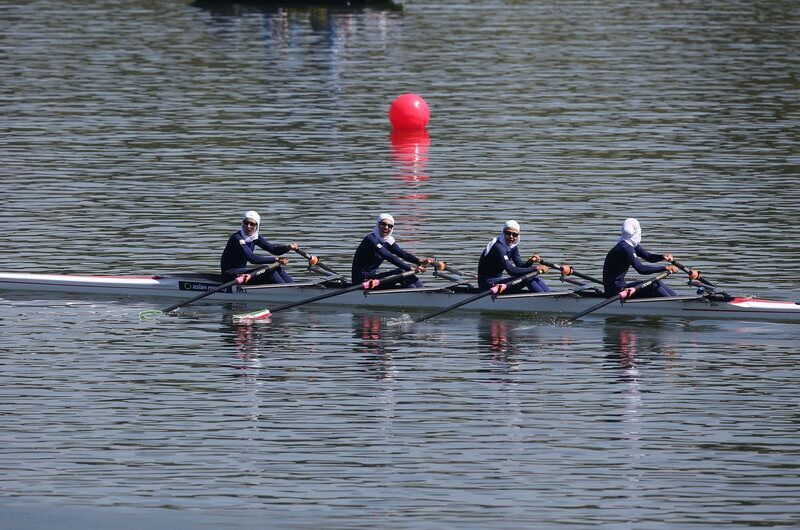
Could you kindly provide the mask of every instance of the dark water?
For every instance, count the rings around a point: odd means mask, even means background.
[[[215,270],[225,240],[248,207],[262,212],[262,231],[274,242],[296,241],[346,272],[352,251],[382,210],[395,214],[397,239],[407,248],[471,271],[481,250],[508,217],[522,223],[522,248],[596,275],[626,216],[641,219],[646,247],[674,254],[732,292],[798,300],[798,230],[800,10],[796,2],[490,2],[408,2],[404,10],[263,7],[255,4],[156,2],[8,2],[0,5],[0,270],[111,273]],[[798,326],[784,324],[595,319],[566,327],[543,321],[452,313],[419,327],[400,323],[402,315],[343,309],[293,310],[268,325],[238,328],[226,323],[231,307],[199,305],[176,318],[140,322],[135,316],[154,302],[45,297],[0,292],[0,499],[2,528],[172,527],[389,528],[621,528],[796,527],[799,523]],[[407,91],[425,96],[433,115],[426,135],[391,137],[386,113],[393,98]],[[295,258],[295,276],[307,277]]]

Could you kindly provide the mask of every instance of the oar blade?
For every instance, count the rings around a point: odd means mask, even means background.
[[[153,319],[165,314],[162,310],[158,309],[159,310],[145,310],[139,312],[138,316],[140,320],[148,320]]]
[[[241,314],[233,315],[232,320],[235,323],[251,323],[260,320],[264,320],[268,319],[271,315],[270,310],[265,308],[260,310]]]
[[[621,298],[617,295],[599,303],[576,314],[567,319],[566,318],[566,322],[573,322],[578,319],[588,314],[614,302]]]

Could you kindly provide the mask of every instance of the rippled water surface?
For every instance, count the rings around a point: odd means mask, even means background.
[[[509,217],[522,223],[522,248],[596,275],[626,216],[641,219],[647,248],[672,252],[732,293],[799,300],[800,134],[800,8],[795,1],[621,2],[408,1],[403,10],[300,8],[263,3],[114,1],[85,2],[20,1],[0,3],[0,270],[117,274],[215,270],[225,241],[248,207],[262,212],[262,233],[275,242],[297,241],[344,273],[354,249],[381,210],[394,213],[402,246],[472,271],[482,249]],[[322,307],[290,311],[264,325],[233,327],[230,306],[198,305],[173,318],[139,321],[136,314],[155,303],[3,292],[0,296],[0,527],[211,528],[228,527],[331,528],[621,528],[796,527],[800,524],[797,324],[696,321],[677,319],[588,319],[570,327],[519,317],[451,313],[419,326],[398,313]],[[407,91],[425,96],[433,114],[426,134],[391,135],[386,113],[392,98]],[[307,277],[297,258],[291,262],[297,278]]]

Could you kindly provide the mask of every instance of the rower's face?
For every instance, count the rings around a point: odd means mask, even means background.
[[[254,221],[250,219],[245,219],[242,223],[245,231],[248,236],[253,234],[259,225]]]
[[[386,221],[381,221],[379,224],[379,230],[382,238],[383,237],[388,237],[391,233],[394,225]]]
[[[510,246],[514,244],[518,241],[519,237],[519,232],[515,230],[511,229],[504,229],[503,233],[506,244]]]

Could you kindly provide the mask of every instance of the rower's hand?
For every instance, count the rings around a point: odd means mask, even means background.
[[[427,269],[426,268],[424,265],[419,265],[414,269],[415,271],[415,273],[420,274],[425,273]]]
[[[528,260],[529,263],[537,263],[541,261],[541,257],[537,254],[533,254]]]
[[[435,260],[434,259],[429,257],[430,258],[422,258],[420,261],[419,265],[430,265],[434,264]]]
[[[314,266],[318,264],[319,262],[319,258],[315,256],[311,255],[308,259],[309,266]]]
[[[663,261],[671,262],[674,261],[674,258],[672,254],[665,254],[661,257],[663,257]]]
[[[288,265],[289,261],[288,258],[282,257],[278,257],[279,258],[276,258],[277,263],[278,263],[284,266]]]
[[[536,268],[537,271],[541,274],[545,274],[549,271],[549,267],[548,267],[544,265],[538,265]]]
[[[291,250],[294,251],[298,251],[299,247],[299,245],[295,242],[293,242],[288,245]]]
[[[667,271],[671,273],[677,273],[679,270],[679,268],[673,265],[667,265],[668,266],[665,266],[666,271]]]
[[[691,270],[691,268],[688,272],[689,279],[692,280],[697,280],[700,276],[700,271],[698,270]]]

